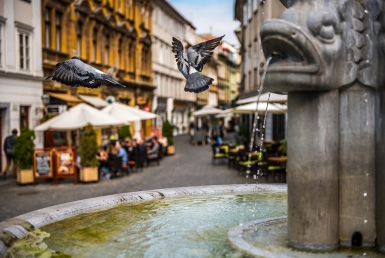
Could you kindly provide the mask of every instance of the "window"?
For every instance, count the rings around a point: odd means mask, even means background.
[[[247,26],[247,4],[245,3],[243,7],[243,25],[246,26]]]
[[[30,68],[30,41],[29,34],[24,32],[19,32],[19,65],[20,69],[27,70],[31,69]]]
[[[251,19],[252,15],[252,5],[251,7],[252,3],[251,0],[248,0],[248,19]]]
[[[77,53],[78,57],[81,57],[82,55],[82,24],[83,23],[79,22],[78,21],[76,29],[77,39]]]
[[[92,39],[92,43],[93,59],[95,63],[97,59],[97,51],[96,53],[97,47],[97,33],[98,33],[97,29],[95,29],[93,30]]]
[[[27,126],[28,128],[29,124],[29,106],[20,106],[20,111],[19,109],[20,115],[20,129],[21,129]]]
[[[253,0],[253,10],[255,13],[258,9],[258,1],[257,0]]]
[[[62,14],[58,12],[56,12],[56,50],[59,51],[61,50],[61,43],[62,39],[61,35],[62,31],[61,28],[61,24]]]
[[[0,67],[4,66],[3,65],[2,59],[3,57],[3,41],[2,43],[3,35],[3,27],[0,23]]]
[[[44,16],[45,32],[44,39],[45,47],[50,48],[51,46],[51,23],[50,14],[51,10],[47,8],[45,10]]]
[[[105,61],[104,59],[105,64],[107,64],[108,66],[109,62],[109,53],[110,49],[109,46],[109,42],[110,38],[109,35],[107,35],[105,41]]]
[[[121,68],[122,62],[122,46],[123,42],[122,38],[120,38],[118,44],[118,67]]]

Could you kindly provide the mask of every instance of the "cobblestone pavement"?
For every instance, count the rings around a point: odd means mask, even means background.
[[[189,136],[177,136],[175,139],[175,155],[164,157],[159,166],[152,162],[149,167],[144,168],[142,172],[132,173],[128,176],[124,176],[109,180],[103,180],[96,183],[81,183],[74,185],[72,179],[67,179],[60,181],[58,185],[51,185],[51,182],[39,179],[36,185],[18,185],[15,179],[9,175],[11,171],[9,171],[7,180],[0,180],[0,221],[2,221],[25,213],[50,206],[78,200],[106,195],[137,191],[177,187],[211,185],[236,184],[248,183],[246,184],[265,183],[264,178],[257,180],[240,176],[234,168],[228,168],[227,164],[212,165],[211,161],[212,153],[210,145],[202,146],[194,146],[189,143]]]

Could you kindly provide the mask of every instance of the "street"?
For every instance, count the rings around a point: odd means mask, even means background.
[[[109,180],[103,180],[96,183],[79,183],[75,186],[72,179],[66,179],[59,181],[59,185],[52,185],[50,181],[39,179],[35,185],[18,185],[13,177],[9,173],[6,181],[0,180],[0,221],[4,220],[32,211],[59,204],[78,200],[106,195],[136,191],[191,186],[213,185],[236,184],[254,184],[258,182],[265,183],[265,178],[256,180],[238,175],[237,169],[227,167],[227,164],[217,165],[212,165],[211,161],[212,155],[211,145],[201,146],[194,146],[189,143],[189,136],[175,136],[175,146],[176,154],[172,156],[165,156],[158,167],[155,162],[151,163],[149,167],[145,167],[142,172],[131,173],[129,176],[125,176]]]

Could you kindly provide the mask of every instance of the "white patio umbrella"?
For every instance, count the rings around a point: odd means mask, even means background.
[[[215,115],[216,118],[224,118],[233,116],[233,108],[228,108],[230,109],[223,110],[222,113]]]
[[[153,113],[141,110],[137,108],[131,107],[121,103],[115,102],[111,104],[110,104],[101,110],[101,112],[108,114],[121,121],[127,123],[127,122],[136,121],[142,120],[153,119],[157,117],[157,115]]]
[[[274,93],[270,93],[270,98],[268,97],[269,93],[264,93],[260,95],[259,101],[262,102],[267,102],[269,98],[269,103],[286,103],[287,101],[287,95],[283,95]],[[236,104],[240,104],[253,103],[258,101],[258,94],[255,96],[243,99],[237,101]]]
[[[101,110],[101,112],[108,114],[121,121],[126,124],[130,122],[135,122],[134,125],[134,132],[135,130],[134,136],[137,140],[141,139],[141,123],[138,121],[142,120],[153,119],[157,117],[157,115],[153,113],[141,110],[137,108],[131,107],[122,103],[114,102],[110,104]]]
[[[258,112],[262,113],[266,111],[266,105],[267,107],[267,111],[268,113],[281,114],[286,113],[287,109],[287,107],[285,104],[271,103],[264,102],[260,102],[258,106]],[[244,114],[248,114],[255,113],[257,109],[257,103],[255,102],[239,106],[233,109],[232,113]]]
[[[202,116],[215,115],[223,113],[223,110],[216,108],[210,105],[205,105],[207,106],[202,107],[202,109],[193,112],[194,117],[195,116]]]
[[[39,125],[34,128],[35,131],[44,131],[48,130],[59,131],[66,131],[79,129],[84,127],[88,124],[90,124],[95,128],[104,128],[112,126],[119,126],[123,124],[123,122],[84,103],[82,103],[73,107],[61,114]]]

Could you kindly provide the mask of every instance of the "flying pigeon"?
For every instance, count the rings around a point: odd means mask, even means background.
[[[82,62],[79,57],[75,56],[70,59],[63,62],[58,63],[55,67],[50,75],[45,79],[51,79],[60,82],[69,86],[74,87],[82,86],[90,88],[97,88],[103,83],[107,83],[117,85],[124,87],[125,86],[116,81],[109,76],[103,72],[87,64]]]
[[[190,47],[187,51],[187,54],[185,53],[183,45],[179,40],[173,37],[172,40],[172,52],[176,54],[175,56],[179,71],[180,71],[187,80],[184,91],[197,93],[202,92],[208,89],[210,84],[214,81],[214,79],[200,74],[202,70],[204,65],[209,61],[213,53],[212,51],[218,46],[221,40],[225,35],[208,41],[206,41]]]

